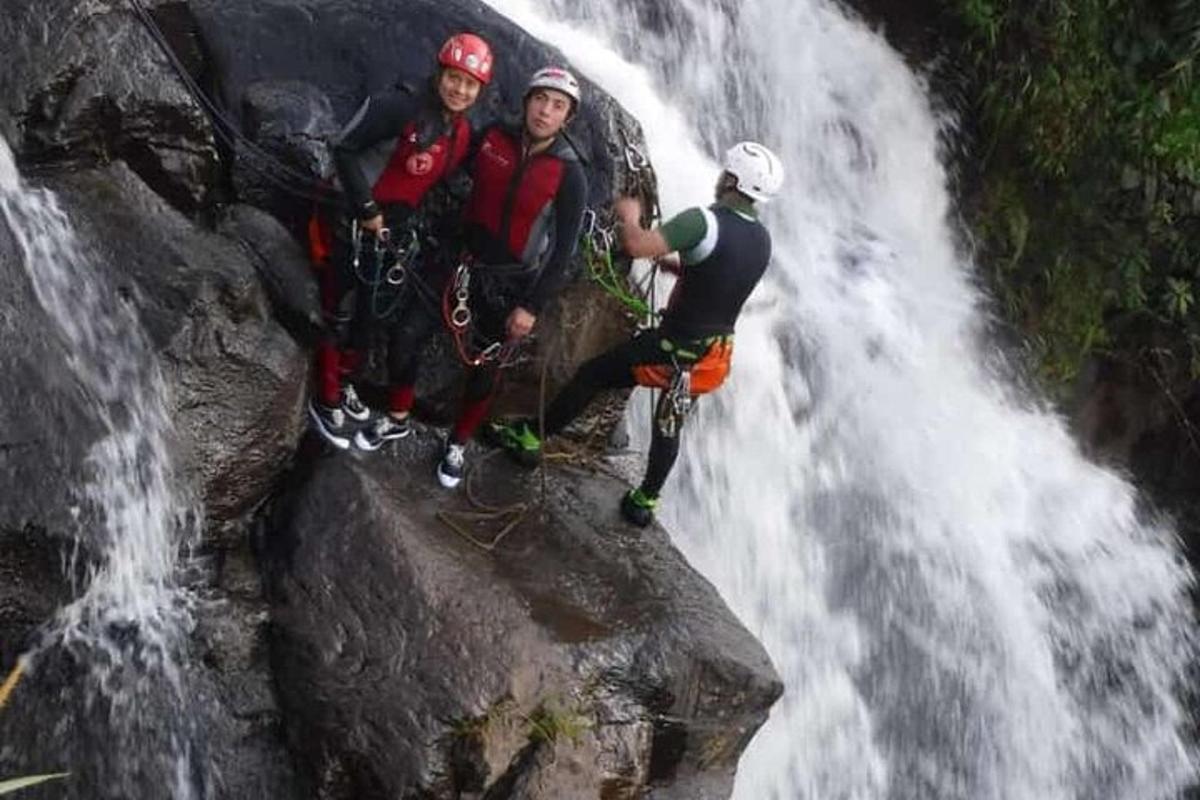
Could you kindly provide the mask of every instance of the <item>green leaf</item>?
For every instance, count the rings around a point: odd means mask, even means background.
[[[1194,303],[1194,297],[1191,282],[1185,279],[1167,278],[1167,287],[1163,297],[1164,302],[1170,315],[1178,319],[1184,320]]]
[[[62,779],[68,776],[71,773],[57,773],[44,775],[19,778],[0,781],[0,795],[4,795],[47,782]]]

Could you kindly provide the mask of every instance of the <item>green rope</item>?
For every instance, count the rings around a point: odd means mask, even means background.
[[[590,237],[583,237],[584,258],[588,262],[590,277],[607,292],[640,317],[650,317],[658,315],[644,299],[634,294],[629,290],[623,278],[617,271],[610,251],[606,249],[599,253]]]

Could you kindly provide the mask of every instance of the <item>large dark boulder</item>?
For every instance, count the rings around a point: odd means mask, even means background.
[[[609,477],[550,469],[544,483],[492,457],[479,464],[469,493],[481,503],[529,509],[493,549],[486,549],[512,518],[501,516],[477,524],[464,497],[432,490],[437,438],[424,433],[366,461],[344,456],[316,461],[296,481],[267,534],[266,557],[272,601],[273,658],[292,741],[317,796],[331,798],[464,797],[572,799],[656,797],[727,798],[737,758],[783,689],[763,649],[729,612],[710,584],[688,566],[660,529],[640,534],[619,521],[614,504],[621,486]]]
[[[281,468],[287,463],[302,431],[307,372],[306,354],[274,319],[258,266],[261,257],[229,239],[194,226],[120,163],[107,169],[56,175],[45,182],[60,195],[62,204],[98,264],[109,265],[108,284],[117,293],[134,299],[138,316],[153,346],[160,352],[170,400],[168,407],[182,441],[181,466],[193,476],[210,522],[233,521],[264,497]],[[255,240],[260,248],[295,248],[285,231],[276,225],[260,227]]]
[[[154,189],[179,207],[193,210],[203,203],[217,176],[217,153],[210,125],[199,105],[191,98],[143,26],[137,22],[129,2],[117,0],[82,3],[77,0],[51,0],[45,3],[9,3],[0,17],[0,75],[0,131],[24,163],[96,163],[118,158],[126,161]],[[171,5],[157,12],[162,22],[170,27]],[[182,38],[176,40],[184,56],[195,55]]]

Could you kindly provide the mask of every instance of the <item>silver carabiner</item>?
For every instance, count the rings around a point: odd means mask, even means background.
[[[628,168],[633,172],[640,172],[645,170],[649,165],[648,158],[635,146],[631,144],[627,144],[625,148],[625,158]]]
[[[407,272],[406,268],[397,262],[388,269],[385,275],[385,280],[389,285],[397,287],[403,285],[407,276]]]
[[[499,342],[493,342],[480,352],[479,359],[482,361],[486,361],[493,360],[499,352],[503,345]]]

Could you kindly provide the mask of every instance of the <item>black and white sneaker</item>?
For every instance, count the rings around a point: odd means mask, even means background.
[[[444,488],[451,489],[456,487],[461,481],[464,472],[465,456],[465,445],[457,443],[447,439],[442,460],[437,467],[437,475],[439,482]]]
[[[370,415],[370,408],[361,400],[352,384],[346,384],[342,391],[341,402],[341,409],[347,417],[357,422],[361,422],[367,420]]]
[[[338,449],[348,449],[351,441],[346,430],[347,425],[344,411],[338,407],[331,408],[325,406],[314,399],[310,399],[308,406],[308,412],[314,428],[325,440]]]
[[[374,422],[359,430],[354,437],[354,445],[363,451],[375,451],[388,441],[399,439],[408,436],[412,431],[408,415],[398,418],[390,414],[386,414]]]

